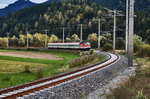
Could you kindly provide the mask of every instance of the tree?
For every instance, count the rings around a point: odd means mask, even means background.
[[[7,43],[8,39],[5,37],[6,38],[1,38],[0,36],[0,47],[4,48],[7,47]]]
[[[33,36],[32,35],[28,33],[27,35],[28,37],[29,42],[29,46],[33,46],[34,45],[33,42],[34,44]]]
[[[7,29],[7,25],[8,24],[4,23],[3,24],[2,30],[5,31]]]
[[[42,47],[46,46],[45,45],[45,39],[47,39],[47,43],[49,41],[49,37],[45,34],[42,34]]]
[[[10,37],[9,43],[10,41],[10,46],[17,47],[18,45],[18,39],[15,35],[11,38]]]
[[[113,46],[111,44],[107,43],[106,43],[103,48],[102,50],[105,51],[112,51],[113,50]]]
[[[60,2],[62,5],[65,4],[66,0],[60,0]]]
[[[100,36],[100,43],[102,48],[106,43],[111,43],[110,39],[107,38],[103,36]]]
[[[79,35],[73,34],[71,37],[71,39],[75,42],[76,42],[80,41],[79,37],[77,36]]]
[[[36,27],[34,28],[37,28],[39,24],[38,21],[36,21],[34,26]]]
[[[98,40],[97,35],[96,33],[91,33],[93,34],[89,34],[88,39],[88,41],[97,41]]]
[[[149,28],[146,32],[146,40],[145,40],[149,45],[150,43],[150,30]]]
[[[24,47],[26,43],[26,36],[24,35],[19,35],[19,39],[18,44],[22,47]]]
[[[102,11],[100,10],[98,10],[97,15],[99,18],[102,14]]]
[[[49,40],[50,43],[56,43],[58,41],[58,37],[56,35],[52,34]]]
[[[87,39],[91,44],[92,47],[96,48],[97,46],[98,38],[96,33],[93,33],[88,35],[88,39]]]
[[[17,34],[18,33],[18,29],[17,24],[14,28],[14,33]]]
[[[134,52],[135,52],[139,51],[143,42],[142,41],[142,37],[141,37],[138,35],[134,35]]]
[[[33,35],[33,43],[34,41],[33,45],[36,47],[40,47],[44,44],[41,43],[43,42],[42,39],[42,34],[38,33],[37,33]]]
[[[116,47],[118,49],[123,49],[121,50],[125,49],[125,39],[124,41],[123,37],[118,37],[117,40],[116,44],[117,42]]]
[[[46,23],[49,21],[50,16],[48,16],[45,12],[44,17],[44,19]]]
[[[71,42],[71,38],[66,37],[66,42]]]

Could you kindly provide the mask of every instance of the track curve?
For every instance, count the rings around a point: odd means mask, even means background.
[[[53,77],[48,78],[41,80],[30,83],[23,85],[11,88],[5,89],[0,91],[0,99],[6,99],[10,98],[12,99],[23,96],[23,95],[27,95],[27,94],[31,93],[47,88],[63,83],[74,79],[91,73],[98,70],[105,68],[118,61],[119,61],[120,58],[119,55],[111,54],[110,53],[108,54],[109,58],[108,59],[100,63],[95,64],[78,70],[71,72],[63,74]]]

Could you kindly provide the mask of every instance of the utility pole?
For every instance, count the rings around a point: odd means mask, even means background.
[[[7,32],[6,35],[7,33],[7,48],[9,48],[9,34],[11,33]]]
[[[80,39],[81,41],[80,42],[84,41],[82,40],[83,30],[83,24],[79,24],[81,25],[81,33],[80,31],[81,35],[80,33]]]
[[[44,30],[45,34],[45,48],[47,48],[47,34],[49,30],[46,29]]]
[[[128,54],[128,42],[129,28],[129,0],[126,0],[126,39],[125,37],[126,41],[125,49],[126,57]]]
[[[101,23],[101,19],[98,19],[98,50],[100,50],[100,29]]]
[[[134,0],[130,0],[130,8],[129,21],[129,45],[128,58],[128,66],[133,66],[133,41],[134,27]]]
[[[115,55],[116,43],[116,10],[114,10],[114,27],[113,31],[114,29],[113,34],[113,52]]]
[[[98,20],[97,18],[98,24],[98,50],[100,50],[100,41],[101,29],[101,23],[102,19],[100,17]]]
[[[85,25],[81,24],[77,25],[80,26],[80,42],[83,42],[83,37],[82,39],[83,31],[83,27],[85,27]]]
[[[63,28],[59,28],[63,30],[63,44],[65,42],[64,37],[65,37],[64,33],[65,35],[65,29],[68,29],[64,27]]]
[[[114,10],[114,11],[107,8],[104,8],[110,12],[113,12],[115,14],[113,15],[112,15],[108,14],[110,15],[105,14],[104,16],[107,16],[115,18],[114,19],[113,33],[113,52],[115,55],[116,45],[116,17],[119,16],[123,16],[125,15],[118,13],[121,12],[121,11]]]
[[[28,31],[26,32],[27,42],[27,47],[28,49],[29,45],[28,42],[29,44],[28,37]]]

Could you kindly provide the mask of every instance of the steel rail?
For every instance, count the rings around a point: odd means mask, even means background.
[[[21,92],[8,96],[1,98],[2,99],[10,99],[8,98],[12,99],[18,97],[22,97],[20,96],[26,95],[30,93],[32,93],[39,90],[50,87],[56,85],[57,85],[64,82],[74,79],[78,77],[80,77],[87,74],[103,68],[106,67],[111,64],[115,62],[119,59],[119,57],[117,54],[117,59],[100,67],[93,69],[89,71],[87,71],[83,73],[69,77],[58,81],[52,82],[52,83],[41,86],[31,89],[30,89],[26,91]],[[0,91],[1,94],[9,92],[16,90],[25,88],[26,87],[27,87],[41,83],[52,80],[65,76],[73,74],[77,72],[85,70],[89,68],[91,68],[95,66],[99,65],[108,61],[113,57],[109,55],[109,58],[106,60],[102,62],[92,65],[88,67],[83,68],[72,72],[67,73],[53,77],[38,81],[31,83],[16,87],[7,89]]]

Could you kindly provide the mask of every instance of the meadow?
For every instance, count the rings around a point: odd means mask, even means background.
[[[0,52],[32,52],[41,53],[45,53],[53,55],[56,55],[64,59],[62,60],[57,60],[39,59],[26,58],[20,57],[4,56],[0,56],[0,89],[5,88],[16,85],[22,84],[33,81],[34,80],[39,79],[38,74],[38,69],[42,69],[42,77],[52,76],[55,75],[55,71],[60,68],[67,66],[67,63],[77,57],[81,57],[79,55],[70,53],[60,52],[52,51],[48,51],[30,50],[16,50],[4,49],[0,49]],[[25,66],[29,66],[29,70],[32,72],[28,73],[24,72],[25,70]]]

